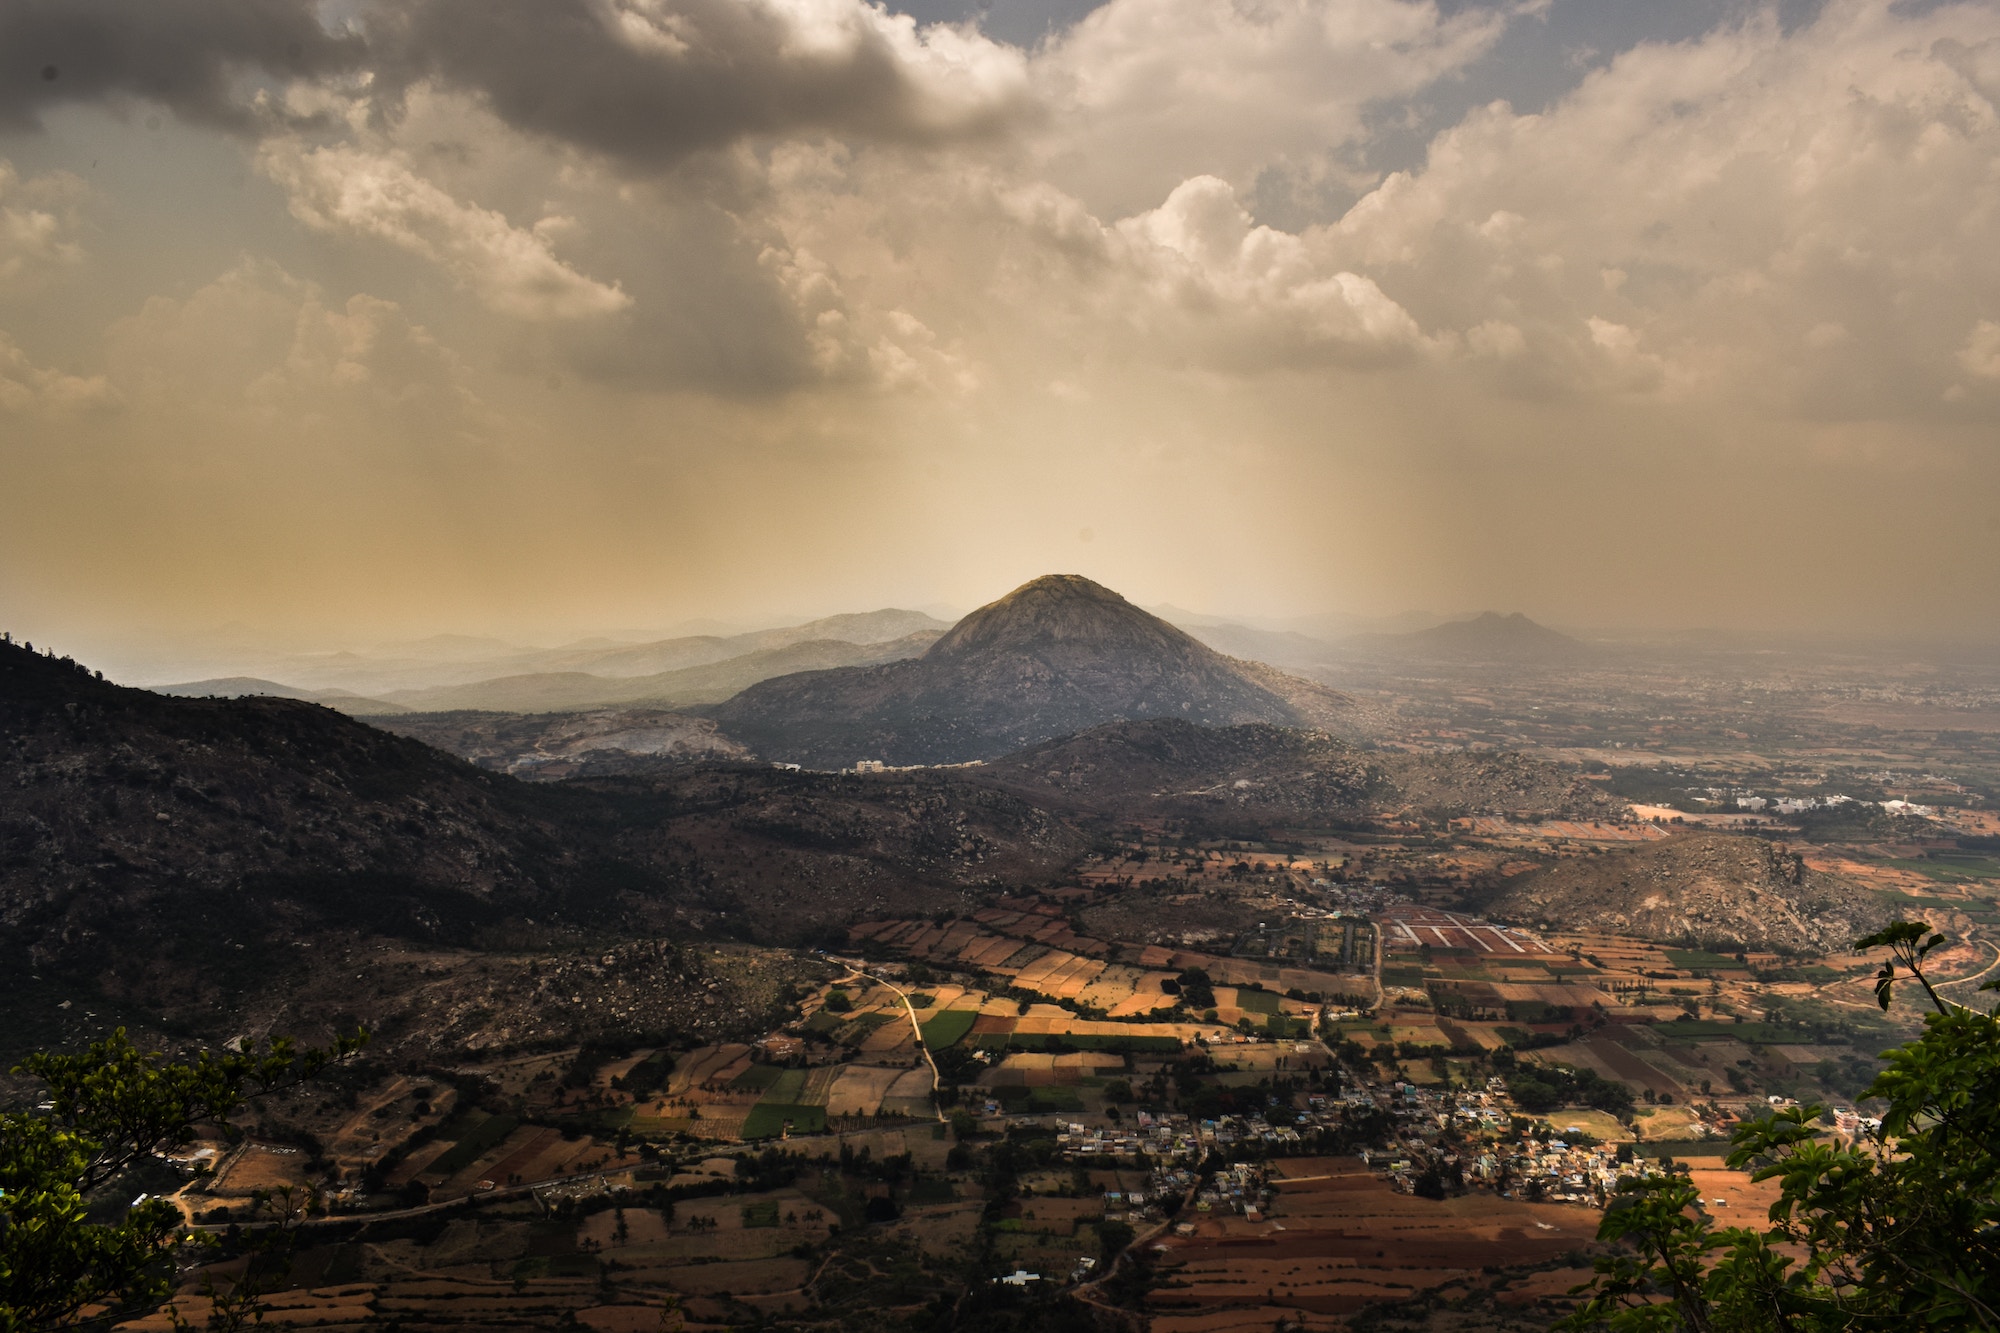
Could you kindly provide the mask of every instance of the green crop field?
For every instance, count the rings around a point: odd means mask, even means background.
[[[1089,1050],[1147,1052],[1178,1052],[1181,1048],[1180,1039],[1171,1036],[1104,1034],[1048,1034],[984,1034],[973,1038],[973,1046],[995,1052],[1009,1049],[1023,1051],[1072,1050]]]
[[[1744,970],[1746,965],[1732,957],[1701,950],[1667,948],[1662,951],[1676,968],[1687,970]]]
[[[454,1145],[431,1164],[426,1171],[448,1177],[464,1169],[481,1155],[504,1140],[519,1124],[518,1118],[510,1115],[498,1115],[484,1118],[460,1137]]]
[[[1280,1013],[1280,997],[1276,992],[1244,989],[1238,989],[1236,997],[1236,1006],[1243,1011],[1269,1015],[1274,1015]]]
[[[959,1009],[946,1009],[921,1023],[921,1033],[924,1043],[933,1050],[940,1050],[956,1044],[970,1031],[977,1018],[977,1011]]]
[[[995,1095],[1005,1109],[1011,1113],[1063,1111],[1081,1111],[1084,1104],[1074,1089],[1062,1087],[1045,1087],[1029,1088],[1017,1086],[997,1088]]]
[[[741,1209],[741,1224],[744,1229],[765,1228],[773,1228],[779,1225],[779,1203],[774,1198],[744,1205]]]
[[[2000,861],[1984,856],[1966,855],[1919,859],[1890,859],[1884,863],[1901,869],[1912,870],[1944,883],[1961,883],[2000,878]]]
[[[826,1127],[825,1107],[761,1102],[752,1108],[744,1123],[742,1135],[745,1139],[771,1138],[782,1134],[786,1120],[790,1121],[794,1133],[822,1133]]]
[[[765,1092],[777,1082],[784,1071],[779,1066],[765,1065],[753,1065],[732,1080],[729,1086],[732,1090]]]
[[[766,1086],[759,1102],[784,1105],[796,1103],[805,1090],[808,1077],[807,1071],[802,1069],[785,1069],[778,1072],[778,1076]]]

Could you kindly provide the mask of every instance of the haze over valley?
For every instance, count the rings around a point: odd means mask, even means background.
[[[1867,0],[350,0],[0,0],[0,1204],[0,1329],[937,1333],[1593,1333],[1999,1327],[2000,526],[2000,6]]]

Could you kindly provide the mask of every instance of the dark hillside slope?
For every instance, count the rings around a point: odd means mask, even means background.
[[[1839,876],[1807,868],[1800,857],[1761,839],[1712,833],[1681,835],[1633,849],[1565,861],[1515,880],[1485,909],[1498,918],[1559,928],[1613,931],[1665,943],[1732,952],[1741,949],[1800,954],[1842,950],[1887,920],[1887,908],[1864,888]]]
[[[174,699],[104,683],[73,665],[0,644],[0,779],[9,795],[0,813],[0,927],[41,955],[88,952],[103,935],[128,933],[156,907],[172,903],[181,912],[204,890],[255,884],[308,910],[351,916],[383,911],[385,928],[407,911],[438,921],[443,904],[481,919],[511,903],[537,902],[574,864],[553,809],[515,782],[480,773],[461,761],[309,703],[272,698]],[[358,902],[353,886],[364,880],[377,885],[383,901]],[[336,880],[350,887],[335,895],[322,886]]]
[[[937,774],[863,780],[741,766],[690,767],[661,777],[529,786],[308,703],[273,699],[176,699],[108,684],[71,664],[0,643],[0,944],[36,971],[79,978],[156,1009],[205,1014],[228,997],[284,984],[327,938],[377,935],[442,947],[709,932],[780,941],[871,911],[963,906],[970,891],[1056,871],[1082,847],[1077,834],[1025,801]]]
[[[1614,818],[1622,809],[1573,772],[1523,756],[1483,753],[1421,756],[1365,749],[1324,732],[1255,724],[1215,729],[1162,719],[1115,723],[1025,749],[976,771],[986,781],[1053,808],[1126,817],[1152,813],[1229,823],[1312,825],[1408,811],[1436,816],[1490,813],[1527,817]]]
[[[1045,576],[968,615],[917,659],[872,667],[802,673],[761,682],[708,712],[734,737],[768,758],[838,769],[865,757],[895,764],[942,764],[989,758],[1113,720],[1165,716],[1214,727],[1257,722],[1353,729],[1360,711],[1344,695],[1262,665],[1225,657],[1104,587],[1078,576]]]

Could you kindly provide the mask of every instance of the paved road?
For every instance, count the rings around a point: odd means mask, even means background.
[[[504,1187],[405,1208],[385,1210],[364,1210],[320,1215],[302,1220],[296,1225],[308,1227],[410,1218],[464,1206],[470,1201],[484,1202],[533,1194],[537,1191],[604,1178],[604,1172],[592,1171],[575,1175]],[[250,1230],[279,1225],[276,1219],[272,1220],[190,1224],[190,1230],[223,1231],[234,1225]]]

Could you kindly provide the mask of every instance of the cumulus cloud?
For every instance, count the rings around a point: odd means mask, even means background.
[[[5,333],[0,331],[0,414],[15,416],[34,414],[61,416],[112,409],[119,404],[119,395],[103,376],[82,377],[34,364],[26,353]]]
[[[1449,17],[1434,3],[1405,0],[1260,0],[1256,3],[1219,3],[1215,0],[1110,0],[1077,24],[1035,61],[1036,85],[1052,110],[1046,151],[1056,181],[1112,215],[1143,209],[1193,175],[1214,175],[1246,190],[1267,170],[1313,182],[1330,176],[1370,184],[1346,159],[1367,133],[1370,108],[1417,93],[1490,51],[1516,7],[1465,6]]]
[[[1163,308],[1184,314],[1215,356],[1242,366],[1303,363],[1326,358],[1374,360],[1385,352],[1409,350],[1424,342],[1418,324],[1370,278],[1331,265],[1309,238],[1254,224],[1228,183],[1213,177],[1198,177],[1179,186],[1159,208],[1125,221],[1116,228],[1131,270]]]
[[[363,42],[354,34],[330,31],[321,21],[315,0],[150,0],[138,5],[112,0],[11,0],[0,8],[0,130],[33,127],[46,107],[123,95],[159,103],[192,121],[241,127],[255,122],[245,84],[260,79],[314,78],[357,67],[365,56]]]
[[[0,158],[0,288],[18,286],[29,278],[78,264],[84,255],[75,237],[77,207],[86,191],[81,181],[68,172],[55,172],[23,180],[9,161]]]
[[[1768,13],[1685,44],[1643,46],[1620,55],[1543,115],[1487,106],[1435,139],[1422,169],[1389,177],[1335,226],[1329,251],[1377,280],[1429,327],[1464,330],[1467,348],[1492,359],[1503,324],[1511,360],[1550,387],[1629,390],[1644,383],[1679,396],[1747,397],[1806,413],[1875,414],[1935,401],[1975,313],[2000,305],[2000,252],[1989,241],[2000,214],[2000,114],[1974,53],[2000,51],[2000,25],[1990,7],[1944,7],[1916,13],[1855,0],[1837,0],[1812,24],[1786,33]]]
[[[601,283],[574,270],[555,255],[553,242],[571,222],[560,215],[548,215],[532,228],[515,227],[499,212],[459,201],[421,176],[397,156],[344,146],[309,148],[289,136],[266,143],[259,159],[265,171],[286,190],[294,217],[324,231],[346,232],[384,241],[439,265],[493,310],[523,319],[575,319],[612,313],[630,305],[630,298],[614,284]]]
[[[1028,108],[1024,56],[965,27],[927,26],[860,0],[397,0],[372,7],[365,23],[383,71],[402,87],[424,79],[481,97],[507,124],[647,170],[670,166],[690,154],[756,135],[841,133],[890,142],[936,145],[993,134]]]
[[[368,494],[384,539],[495,570],[496,605],[515,606],[519,578],[569,582],[581,546],[657,604],[655,579],[738,590],[839,553],[855,596],[885,595],[883,570],[963,564],[951,595],[984,596],[1023,560],[1065,562],[1084,526],[1136,576],[1321,584],[1335,566],[1382,597],[1456,606],[1597,580],[1571,607],[1624,606],[1634,574],[1577,550],[1657,552],[1691,620],[1741,594],[1743,567],[1793,560],[1844,575],[1810,581],[1832,604],[1866,583],[1894,608],[1911,595],[1883,574],[1916,550],[1941,581],[1992,567],[1993,422],[2000,397],[2000,9],[1831,0],[1791,27],[1748,7],[1701,37],[1616,51],[1536,111],[1480,105],[1419,146],[1445,82],[1479,69],[1523,8],[1405,0],[1116,0],[1028,51],[849,0],[366,0],[318,11],[354,22],[294,74],[254,41],[218,35],[188,112],[256,136],[251,158],[282,191],[220,189],[178,212],[292,268],[252,260],[189,295],[186,258],[77,262],[137,229],[82,230],[76,206],[0,179],[0,298],[40,314],[32,275],[68,270],[94,310],[143,308],[110,336],[102,384],[131,410],[37,426],[48,459],[82,459],[93,437],[157,465],[225,546],[261,518],[284,550],[299,476],[337,473]],[[37,340],[0,352],[0,395],[39,413],[90,379],[70,357],[97,329]],[[161,187],[115,156],[89,207]],[[67,73],[4,103],[18,125],[76,84]],[[742,514],[826,541],[742,543]],[[506,542],[438,535],[437,510],[472,516]],[[275,465],[216,500],[260,459],[311,449],[312,470]],[[154,94],[130,71],[89,84],[111,100]],[[476,438],[496,441],[477,467],[429,448]],[[62,136],[118,133],[102,116],[50,122]],[[0,460],[17,490],[39,484],[22,447]],[[326,548],[380,561],[330,520]],[[195,151],[188,132],[149,139],[158,154]],[[451,280],[408,283],[413,255]],[[1408,170],[1370,174],[1392,148]],[[341,244],[294,244],[287,225]],[[1882,522],[1897,502],[1924,521]],[[194,480],[183,461],[223,460]]]

